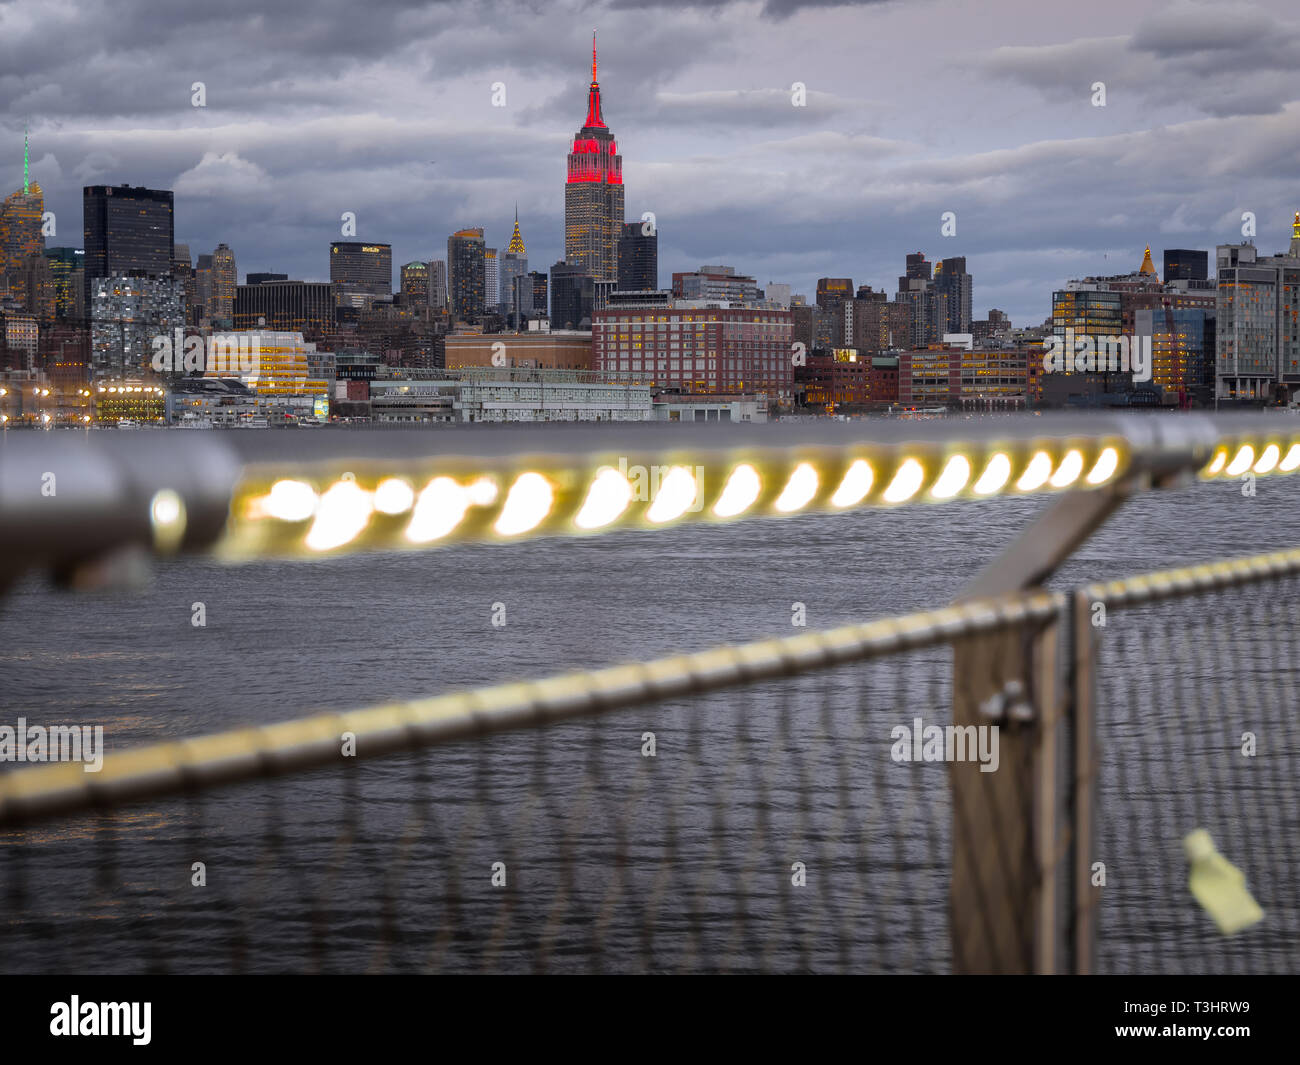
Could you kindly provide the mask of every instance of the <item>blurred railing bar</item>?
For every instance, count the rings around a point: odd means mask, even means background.
[[[741,425],[619,424],[593,426],[465,427],[396,434],[384,432],[316,433],[220,431],[200,432],[16,431],[0,434],[0,588],[23,570],[43,566],[68,583],[79,565],[129,547],[157,555],[210,550],[226,532],[238,486],[251,471],[286,478],[356,468],[449,469],[508,474],[538,460],[576,471],[589,471],[594,460],[623,455],[630,465],[678,462],[723,466],[740,461],[770,462],[839,457],[867,448],[898,457],[910,451],[934,457],[956,447],[1028,449],[1044,442],[1123,440],[1126,453],[1122,478],[1105,490],[1128,492],[1166,484],[1201,468],[1219,443],[1237,435],[1257,439],[1261,434],[1294,435],[1295,420],[1251,415],[1073,415],[1063,414],[978,421],[900,422],[872,419],[846,423]],[[174,538],[160,536],[153,506],[160,493],[170,493],[185,513]]]

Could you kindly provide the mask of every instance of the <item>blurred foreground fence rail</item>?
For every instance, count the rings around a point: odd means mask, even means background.
[[[179,452],[161,474],[132,445],[98,455],[111,489],[97,493],[83,475],[60,517],[42,516],[44,541],[0,509],[0,546],[74,586],[114,579],[110,558],[127,546],[159,553],[237,544],[231,558],[424,545],[455,535],[513,540],[532,531],[588,533],[627,521],[647,527],[698,514],[691,501],[709,497],[708,520],[956,497],[997,480],[997,491],[1055,491],[1059,497],[950,607],[831,630],[109,753],[97,774],[74,763],[0,772],[0,969],[256,970],[958,971],[962,972],[1293,971],[1300,962],[1300,690],[1300,549],[1049,592],[1042,582],[1130,494],[1208,476],[1288,472],[1300,466],[1300,435],[1289,420],[1098,419],[999,422],[981,431],[802,436],[698,436],[699,448],[635,432],[622,456],[552,434],[468,437],[482,455],[345,456],[275,469],[265,455],[208,468],[197,492]],[[1185,838],[1205,830],[1265,912],[1263,919],[1225,936],[1189,891]],[[645,501],[610,482],[630,453],[667,471]],[[29,454],[0,453],[0,503],[29,475]],[[81,541],[65,525],[76,506],[100,521]],[[104,518],[125,497],[134,509],[115,525]]]

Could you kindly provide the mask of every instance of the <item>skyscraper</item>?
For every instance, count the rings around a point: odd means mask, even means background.
[[[235,290],[237,285],[237,269],[234,255],[230,248],[222,242],[212,254],[212,270],[211,281],[212,301],[208,316],[215,323],[230,328],[233,324]]]
[[[537,316],[548,317],[548,277],[543,271],[534,271],[516,280],[516,288],[521,294],[519,298],[523,314],[530,317]]]
[[[946,298],[944,331],[950,333],[969,333],[971,328],[973,279],[966,269],[966,260],[964,256],[941,260],[936,266],[934,280],[934,294]]]
[[[429,303],[434,310],[441,311],[447,308],[448,293],[447,266],[443,260],[434,260],[429,262]]]
[[[126,276],[166,278],[171,276],[174,247],[173,191],[121,185],[116,187],[106,186],[91,186],[83,188],[83,232],[87,291],[93,278]]]
[[[575,136],[568,161],[565,195],[565,260],[569,265],[579,267],[594,279],[616,281],[618,277],[618,246],[624,219],[624,191],[622,183],[621,160],[614,137],[603,121],[598,81],[595,36],[593,32],[592,57],[592,78],[589,88],[588,113],[584,125]]]
[[[558,262],[551,267],[549,291],[551,307],[550,321],[552,329],[575,329],[588,328],[594,308],[595,286],[594,281],[581,266]]]
[[[42,252],[44,248],[44,239],[42,234],[43,194],[39,185],[30,181],[27,137],[25,133],[22,188],[8,196],[0,208],[0,281],[21,269],[28,256]]]
[[[482,228],[475,227],[458,231],[449,237],[447,262],[448,272],[448,299],[453,319],[481,318],[484,313],[486,300],[484,262],[486,247]]]
[[[618,289],[622,291],[658,290],[657,230],[647,233],[648,226],[640,221],[624,223],[621,230],[618,255]]]
[[[527,274],[528,270],[528,263],[525,246],[521,235],[516,207],[516,212],[513,235],[507,249],[499,258],[498,268],[499,274],[499,301],[507,315],[529,313],[531,306],[526,307],[516,301],[516,291],[515,280]]]
[[[194,285],[195,299],[190,316],[194,325],[198,325],[210,316],[213,293],[213,258],[211,254],[199,254],[194,270]]]
[[[374,297],[387,297],[392,295],[392,253],[390,244],[371,244],[359,242],[337,241],[330,245],[330,280],[334,287],[339,305],[369,306]]]
[[[414,307],[427,307],[429,303],[429,270],[427,262],[414,261],[401,266],[401,293],[404,304]]]
[[[84,250],[68,247],[46,248],[46,256],[50,261],[55,290],[55,316],[62,318],[85,318],[84,287]]]
[[[496,248],[484,248],[484,277],[485,311],[494,311],[498,309],[500,285],[499,270]]]

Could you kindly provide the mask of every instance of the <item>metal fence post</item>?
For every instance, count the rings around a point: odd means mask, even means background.
[[[1094,972],[1098,891],[1091,885],[1091,867],[1094,857],[1097,791],[1096,702],[1096,679],[1097,651],[1092,622],[1092,598],[1087,589],[1078,589],[1073,594],[1073,614],[1071,628],[1070,728],[1071,732],[1073,800],[1071,808],[1073,853],[1072,921],[1073,929],[1073,971],[1083,974]]]
[[[949,763],[953,811],[952,870],[949,898],[953,969],[965,973],[1021,973],[1058,971],[1061,934],[1057,871],[1060,846],[1060,740],[1059,625],[1053,621],[1021,624],[954,642],[953,725],[999,728],[997,771],[985,772],[977,760]]]

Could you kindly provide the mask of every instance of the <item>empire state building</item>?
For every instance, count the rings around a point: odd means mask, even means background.
[[[622,183],[621,160],[614,137],[602,118],[600,90],[597,80],[596,42],[593,32],[592,72],[586,121],[575,137],[569,154],[565,198],[565,259],[568,264],[580,266],[596,280],[618,280],[618,243],[624,218],[624,191]]]

